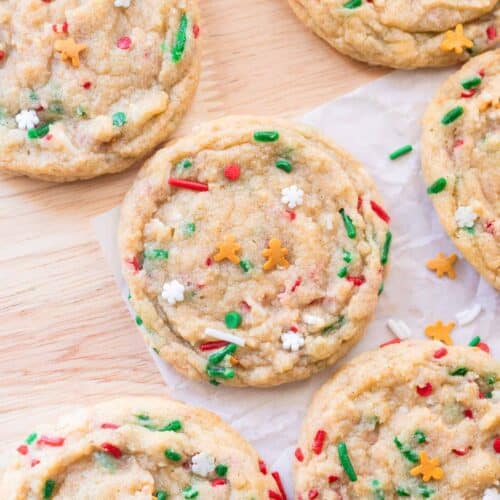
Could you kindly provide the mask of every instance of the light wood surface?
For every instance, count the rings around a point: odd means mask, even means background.
[[[9,175],[0,175],[0,441],[8,442],[24,437],[37,422],[48,421],[56,415],[77,406],[127,394],[159,394],[167,391],[122,301],[89,223],[92,217],[119,204],[136,173],[135,169],[121,174],[68,185],[55,185]],[[194,125],[202,121],[233,113],[278,114],[293,116],[355,88],[382,74],[382,70],[370,68],[340,56],[304,28],[294,16],[285,0],[202,0],[203,73],[194,105],[186,117],[178,134],[186,133]]]

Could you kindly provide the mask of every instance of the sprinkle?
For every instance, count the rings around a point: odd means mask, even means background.
[[[228,180],[233,181],[237,180],[240,176],[241,174],[241,170],[239,165],[235,164],[230,164],[225,167],[223,173],[224,171],[224,175]]]
[[[392,339],[386,342],[379,345],[380,348],[382,348],[386,347],[390,345],[397,344],[401,343],[401,340],[398,338],[394,339]]]
[[[349,263],[351,262],[353,258],[352,253],[344,249],[342,250],[343,258],[344,262]]]
[[[303,322],[308,325],[314,325],[312,326],[318,325],[322,325],[323,321],[321,317],[306,313],[305,312],[302,316],[302,318]]]
[[[40,460],[36,459],[32,459],[30,464],[32,468],[33,467],[34,467],[40,463]]]
[[[173,305],[184,300],[184,295],[185,289],[184,285],[177,280],[172,280],[164,284],[163,287],[161,296],[169,303],[167,304]]]
[[[416,430],[414,434],[415,439],[416,439],[419,444],[426,443],[427,439],[425,433],[420,430]]]
[[[288,160],[284,159],[278,159],[275,164],[276,168],[283,170],[284,172],[289,173],[292,171],[292,167],[291,163]]]
[[[480,342],[479,342],[477,346],[478,348],[487,353],[490,353],[490,349],[488,345],[486,343]]]
[[[123,127],[127,122],[127,118],[125,113],[121,111],[118,111],[112,115],[112,120],[113,126],[118,127]]]
[[[46,123],[37,128],[32,128],[28,130],[27,134],[28,138],[33,139],[39,139],[45,137],[49,132],[50,124]]]
[[[444,190],[447,184],[447,182],[445,178],[442,177],[437,179],[434,183],[427,188],[427,193],[430,194],[435,194],[439,193]]]
[[[443,51],[449,52],[454,50],[456,54],[462,54],[464,48],[472,48],[474,45],[473,41],[468,38],[464,35],[463,28],[463,24],[457,24],[454,30],[450,30],[446,31],[443,39],[440,46]]]
[[[168,250],[158,249],[146,249],[144,253],[144,258],[152,260],[159,259],[168,259],[169,255],[169,254]]]
[[[160,432],[164,432],[168,431],[177,432],[181,430],[182,430],[182,424],[180,420],[172,420],[172,421],[157,430]]]
[[[206,368],[207,375],[212,378],[232,379],[235,375],[235,372],[233,368],[226,368],[218,366],[213,366],[208,364]]]
[[[390,154],[389,157],[392,161],[400,157],[409,153],[414,149],[411,145],[406,145],[397,149]]]
[[[354,239],[356,236],[356,229],[353,223],[351,218],[346,214],[343,208],[338,212],[341,214],[347,234],[350,239]]]
[[[455,212],[454,217],[458,227],[461,228],[473,228],[475,221],[479,216],[474,212],[470,206],[459,206]]]
[[[296,186],[297,185],[293,185],[282,189],[281,194],[282,194],[281,199],[282,203],[286,204],[290,208],[295,208],[303,203],[303,199],[304,191]]]
[[[406,489],[402,487],[398,486],[396,489],[396,494],[401,497],[409,497],[411,496],[409,491]]]
[[[426,453],[423,451],[419,453],[420,461],[420,465],[415,467],[410,470],[410,475],[415,476],[421,474],[424,482],[428,482],[429,480],[434,479],[438,480],[442,479],[444,475],[444,471],[439,466],[439,461],[437,458],[433,459],[429,459]]]
[[[419,486],[418,484],[418,490],[422,497],[424,498],[428,498],[435,492],[434,489],[433,489],[428,486],[424,484],[420,484]]]
[[[416,452],[407,445],[401,442],[398,438],[399,437],[395,437],[393,441],[396,446],[403,456],[408,460],[413,463],[418,463],[419,459],[419,458]]]
[[[373,200],[370,200],[370,204],[372,209],[384,222],[389,223],[390,219],[390,217],[384,209]]]
[[[195,232],[196,231],[196,227],[195,223],[191,223],[193,222],[185,224],[184,229],[184,234],[188,236],[192,236]]]
[[[118,39],[117,43],[117,47],[123,50],[127,50],[131,47],[132,43],[132,41],[130,37],[126,36],[122,36],[122,37]]]
[[[451,450],[455,455],[460,456],[464,456],[469,452],[470,448],[468,447],[461,450],[459,449],[453,449]]]
[[[451,376],[465,376],[468,372],[468,368],[464,367],[459,367],[454,370],[453,369],[450,373]]]
[[[296,219],[296,213],[293,211],[289,209],[286,209],[285,211],[290,219],[292,221]]]
[[[35,110],[23,110],[15,116],[16,123],[19,129],[25,130],[32,129],[41,122],[40,121]]]
[[[387,322],[387,327],[398,339],[403,340],[407,339],[411,337],[411,331],[407,324],[402,320],[395,319],[391,317]]]
[[[453,122],[459,118],[464,112],[464,108],[461,106],[457,106],[449,111],[442,117],[441,122],[443,125],[447,125]]]
[[[127,8],[130,6],[131,0],[114,0],[114,5],[117,7]],[[159,497],[158,500],[160,500]]]
[[[204,332],[206,336],[233,343],[239,346],[245,346],[245,340],[238,336],[211,328],[207,327]]]
[[[376,479],[375,479],[373,480],[372,481],[372,485],[374,496],[376,500],[385,500],[385,497],[383,492],[380,487],[380,481]]]
[[[480,85],[482,81],[481,77],[475,76],[474,76],[469,78],[462,80],[461,84],[464,89],[469,90],[474,87],[476,87]]]
[[[351,282],[355,286],[360,286],[366,282],[366,280],[364,276],[362,275],[358,276],[347,276],[347,281]]]
[[[92,82],[88,81],[87,81],[83,83],[82,86],[85,90],[89,90],[92,86]]]
[[[238,312],[234,311],[230,311],[225,315],[225,319],[224,320],[227,327],[231,329],[235,329],[239,327],[241,325],[242,319],[241,315]]]
[[[240,260],[237,254],[242,247],[236,243],[234,236],[230,235],[225,238],[225,240],[216,244],[216,248],[218,249],[218,253],[214,257],[214,262],[220,262],[226,259],[235,264],[239,264]]]
[[[388,262],[388,258],[392,239],[392,234],[389,230],[386,234],[384,244],[382,249],[381,258],[381,264],[384,265]]]
[[[214,487],[224,485],[226,484],[226,480],[223,478],[217,478],[211,481],[211,486]]]
[[[101,444],[101,448],[107,453],[111,455],[116,459],[120,459],[122,457],[122,453],[120,449],[112,444],[107,442]]]
[[[193,164],[192,160],[190,158],[186,158],[184,159],[179,161],[175,166],[176,169],[186,169],[190,168]]]
[[[294,454],[296,458],[299,462],[303,462],[304,458],[303,452],[302,452],[301,448],[297,448]]]
[[[362,4],[362,0],[350,0],[344,4],[343,5],[344,8],[350,9],[354,9],[360,7]]]
[[[302,280],[300,277],[296,279],[290,290],[292,293],[302,284]]]
[[[281,500],[281,496],[280,494],[275,492],[272,490],[268,490],[268,493],[269,499],[274,500]]]
[[[197,24],[193,24],[192,30],[194,38],[197,39],[199,37],[200,31],[200,26]]]
[[[348,271],[347,267],[342,267],[337,274],[337,275],[339,278],[343,278],[347,275]]]
[[[316,432],[311,449],[314,453],[318,455],[321,454],[327,434],[324,430],[321,429]]]
[[[23,455],[27,455],[28,451],[28,446],[25,444],[21,445],[15,450],[20,454]]]
[[[216,474],[220,477],[225,477],[227,473],[228,469],[228,466],[224,464],[218,464],[215,468],[215,470]]]
[[[493,41],[496,39],[497,35],[497,31],[495,26],[493,25],[491,25],[487,27],[486,31],[487,37],[489,41]]]
[[[357,476],[353,467],[352,463],[348,454],[347,446],[344,442],[340,442],[337,446],[337,449],[340,462],[349,479],[353,482],[357,481]]]
[[[254,140],[258,142],[274,142],[278,140],[280,136],[278,132],[276,131],[256,131],[253,135]]]
[[[136,256],[135,256],[132,258],[125,259],[125,262],[130,265],[133,269],[136,274],[140,269],[140,266],[138,260]]]
[[[55,487],[56,484],[54,480],[50,479],[47,479],[45,483],[43,489],[43,499],[46,500],[51,498],[53,494]]]
[[[428,382],[422,387],[421,387],[417,385],[416,387],[416,391],[420,396],[425,397],[426,397],[432,394],[433,390],[432,384]]]
[[[208,359],[209,364],[214,365],[216,365],[223,361],[225,357],[229,355],[234,354],[237,348],[237,344],[230,343],[217,352],[213,354],[210,355]]]
[[[164,456],[170,460],[177,462],[181,460],[182,457],[181,454],[169,448],[164,451]]]
[[[169,178],[168,183],[170,186],[201,192],[205,192],[209,190],[208,184],[199,182],[182,179],[174,178]]]
[[[457,255],[453,253],[452,255],[447,256],[440,251],[435,258],[427,261],[426,265],[429,270],[436,272],[436,275],[440,278],[446,275],[451,279],[455,279],[456,275],[455,271],[454,266],[457,260]]]
[[[39,445],[45,445],[53,447],[59,447],[64,445],[65,439],[66,438],[60,437],[53,437],[42,435],[37,441],[38,446]]]
[[[337,481],[338,481],[339,477],[334,475],[330,475],[329,477],[328,475],[328,480],[329,484],[331,484]]]
[[[470,89],[472,90],[466,91],[461,92],[461,97],[464,98],[469,98],[473,97],[476,93],[476,90],[474,89]]]
[[[305,345],[305,341],[304,337],[300,333],[296,333],[292,331],[287,331],[289,332],[283,333],[280,337],[281,342],[284,350],[288,350],[292,352],[296,352]]]
[[[173,63],[178,63],[182,59],[186,45],[187,37],[186,33],[188,21],[187,16],[184,12],[181,18],[175,42],[171,50],[171,55]]]
[[[192,499],[198,497],[199,493],[198,490],[196,490],[194,486],[190,486],[183,489],[183,497],[186,499]]]
[[[54,44],[54,50],[61,53],[61,61],[69,60],[74,67],[79,67],[80,61],[79,54],[86,49],[86,45],[80,44],[75,43],[74,38],[70,38],[63,40],[56,40]]]
[[[469,419],[473,419],[473,413],[471,409],[465,409],[463,412],[464,416]]]
[[[433,339],[438,340],[448,345],[452,345],[453,343],[449,333],[454,329],[456,323],[452,322],[446,325],[443,325],[442,321],[438,320],[435,324],[427,326],[425,329],[425,333],[428,337]]]
[[[267,474],[267,466],[263,459],[259,459],[258,462],[259,469],[262,474],[265,475]]]
[[[321,333],[324,334],[328,334],[341,328],[345,323],[345,317],[344,315],[340,315],[335,321],[327,325],[321,329]]]
[[[252,268],[253,267],[249,260],[241,260],[239,265],[245,273],[249,272]]]
[[[496,437],[493,443],[493,449],[494,449],[496,453],[500,453],[500,437]]]
[[[26,443],[30,445],[37,439],[37,433],[31,433],[25,440]]]
[[[163,490],[158,490],[155,492],[156,500],[167,500],[168,496],[167,492]]]
[[[264,263],[263,268],[266,272],[272,270],[278,266],[287,267],[289,266],[289,262],[287,261],[285,256],[288,254],[287,248],[283,247],[280,240],[273,237],[268,243],[268,247],[262,253],[263,256],[267,258],[266,262]]]
[[[475,336],[469,343],[469,346],[474,347],[475,347],[479,344],[481,340],[479,336]]]
[[[215,460],[212,456],[205,452],[201,452],[194,455],[191,460],[192,464],[191,469],[193,473],[203,477],[206,477],[215,470]]]
[[[308,498],[309,500],[313,500],[317,498],[319,495],[319,494],[318,490],[313,488],[314,489],[309,490],[308,494]]]
[[[6,53],[4,52],[6,51],[0,50],[0,61],[2,61],[5,57]]]
[[[282,500],[287,500],[287,496],[283,486],[281,478],[279,472],[276,471],[271,473],[271,474],[275,481],[277,485],[279,491],[281,495]]]

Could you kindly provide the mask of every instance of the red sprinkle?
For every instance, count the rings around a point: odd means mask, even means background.
[[[213,262],[211,258],[212,257],[207,257],[206,262],[205,260],[205,264],[208,268],[209,267],[211,266]]]
[[[101,423],[101,428],[104,429],[118,429],[120,426],[116,424],[110,423],[103,423],[102,425]]]
[[[267,466],[263,459],[259,459],[258,463],[260,472],[265,475],[267,474]]]
[[[197,39],[200,33],[200,28],[198,24],[193,24],[192,30],[194,38]]]
[[[43,444],[54,447],[59,447],[64,445],[65,439],[66,438],[60,437],[51,437],[43,435],[37,440],[37,444]]]
[[[127,36],[122,36],[117,42],[117,47],[123,50],[126,50],[130,48],[132,44],[132,40]]]
[[[331,484],[335,482],[339,479],[339,477],[334,475],[330,475],[328,478],[329,485],[330,484]]]
[[[308,498],[309,500],[313,500],[317,498],[319,495],[319,493],[317,489],[310,489],[308,493]]]
[[[241,170],[238,164],[231,164],[227,165],[224,169],[224,175],[228,180],[233,181],[237,180],[240,176],[241,174]]]
[[[219,341],[212,341],[204,343],[199,346],[200,351],[208,351],[222,348],[229,344],[229,342],[221,340]]]
[[[40,460],[38,459],[32,459],[31,462],[31,467],[34,467],[40,463]]]
[[[227,484],[226,483],[226,480],[222,478],[216,478],[211,482],[211,486],[214,487]]]
[[[425,397],[431,395],[433,391],[433,387],[432,387],[431,383],[427,382],[423,387],[421,387],[417,385],[416,388],[417,393],[421,396]]]
[[[357,211],[360,212],[362,208],[363,203],[363,199],[362,196],[358,196],[357,205]]]
[[[45,136],[44,139],[44,140],[48,141],[52,140],[53,136],[52,134],[49,134]]]
[[[462,92],[461,95],[462,98],[469,98],[475,95],[476,91],[476,89],[470,89],[470,90]]]
[[[1,50],[0,51],[0,61],[4,59],[5,55],[5,51]]]
[[[173,178],[169,178],[168,183],[171,186],[202,192],[208,191],[208,184],[192,181],[181,179]]]
[[[107,442],[101,444],[101,448],[107,453],[111,455],[116,459],[120,459],[122,457],[122,453],[120,449],[112,444]]]
[[[302,452],[301,448],[297,448],[294,453],[296,458],[299,462],[303,462],[304,458],[303,452]]]
[[[28,446],[24,444],[22,445],[21,445],[17,448],[17,452],[21,454],[22,455],[27,455],[28,451]]]
[[[396,339],[392,339],[384,343],[379,346],[381,348],[385,347],[389,345],[397,344],[401,343],[401,340],[398,338],[394,338]]]
[[[134,272],[138,272],[140,269],[139,263],[137,257],[135,256],[131,259],[125,259],[125,262],[133,267],[134,271]]]
[[[276,472],[272,472],[272,476],[274,479],[281,495],[282,500],[287,500],[287,496],[283,486],[279,472],[275,471]]]
[[[468,452],[470,448],[466,448],[462,450],[458,449],[452,449],[452,451],[455,455],[462,456],[466,455]]]
[[[366,280],[364,276],[362,275],[358,276],[348,276],[346,277],[347,281],[348,281],[354,284],[354,286],[360,286],[366,282]]]
[[[485,231],[489,233],[490,234],[495,235],[495,231],[494,222],[491,220],[485,222],[484,227]]]
[[[462,139],[458,139],[454,142],[453,147],[454,148],[456,148],[462,146],[464,144],[464,140]]]
[[[291,221],[295,220],[296,216],[296,214],[293,210],[287,209],[286,208],[286,212]]]
[[[268,491],[269,499],[276,500],[282,500],[280,494],[273,491],[274,490],[270,490]]]
[[[490,353],[490,349],[488,345],[487,344],[483,342],[480,342],[475,346],[487,353]]]
[[[483,78],[485,75],[485,71],[486,70],[482,69],[478,71],[478,74]]]
[[[87,81],[82,84],[82,85],[85,90],[89,90],[92,86],[92,83],[89,81]]]
[[[252,309],[250,305],[245,301],[241,301],[240,304],[241,309],[245,311],[246,312],[250,312]]]
[[[290,326],[290,331],[294,332],[294,333],[298,332],[298,328],[294,325]]]
[[[500,437],[496,437],[493,443],[493,447],[496,453],[500,453]]]
[[[314,440],[312,446],[312,450],[315,454],[319,455],[322,451],[323,447],[327,434],[325,431],[320,429],[321,430],[318,430],[314,438]]]
[[[471,409],[465,409],[463,413],[466,418],[473,419],[473,413]]]
[[[301,282],[301,277],[300,277],[296,279],[292,287],[291,288],[291,292],[295,292],[296,289],[301,285],[302,281]]]
[[[434,357],[435,359],[439,359],[443,357],[448,353],[447,349],[443,347],[439,349],[434,352]]]
[[[384,209],[374,201],[370,199],[370,204],[372,209],[383,221],[387,223],[390,221],[390,217]]]
[[[487,27],[486,32],[488,40],[492,41],[496,39],[497,35],[497,31],[495,26],[491,25],[492,26]]]

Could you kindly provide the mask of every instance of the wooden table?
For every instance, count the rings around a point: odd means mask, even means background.
[[[136,172],[132,170],[121,174],[67,185],[55,185],[10,175],[0,175],[0,277],[0,441],[11,441],[24,437],[39,421],[48,421],[58,414],[82,404],[95,402],[121,395],[158,394],[167,390],[133,322],[127,312],[89,223],[90,218],[120,203]],[[194,105],[186,117],[178,134],[182,134],[201,121],[237,113],[297,115],[314,106],[353,89],[382,74],[382,70],[370,68],[340,56],[304,28],[289,9],[286,0],[202,0],[203,73]]]

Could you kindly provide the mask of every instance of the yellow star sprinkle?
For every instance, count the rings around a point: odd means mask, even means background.
[[[458,23],[454,30],[450,30],[446,31],[444,38],[441,44],[441,49],[448,52],[454,50],[456,54],[462,54],[464,48],[472,48],[474,44],[472,40],[468,39],[463,33],[463,25]]]
[[[450,279],[455,279],[456,275],[454,265],[457,259],[457,255],[454,253],[447,257],[444,253],[439,252],[437,256],[433,259],[430,259],[426,264],[427,268],[432,271],[436,272],[437,276],[441,278],[446,274]]]
[[[285,257],[289,251],[286,248],[281,246],[281,241],[274,238],[269,241],[268,248],[263,251],[262,255],[268,259],[263,266],[263,269],[267,271],[273,269],[277,266],[289,267],[289,263]]]
[[[237,255],[240,249],[240,245],[235,242],[234,236],[228,236],[224,241],[217,244],[218,253],[214,256],[214,260],[217,262],[227,259],[231,262],[235,264],[239,264],[240,259]]]
[[[427,483],[429,480],[434,479],[439,480],[443,478],[444,474],[443,469],[439,467],[439,460],[436,458],[430,460],[425,451],[419,452],[420,460],[420,464],[409,471],[412,476],[422,475],[422,480]]]
[[[65,40],[57,40],[54,45],[55,52],[61,52],[61,59],[64,61],[69,59],[74,67],[79,67],[80,64],[79,53],[86,49],[86,45],[80,44],[75,43],[74,38],[69,38]]]
[[[448,345],[452,345],[453,342],[450,336],[450,332],[452,331],[455,326],[454,321],[444,326],[441,320],[438,320],[435,324],[427,326],[425,329],[425,334],[429,337],[434,340],[438,340]]]

